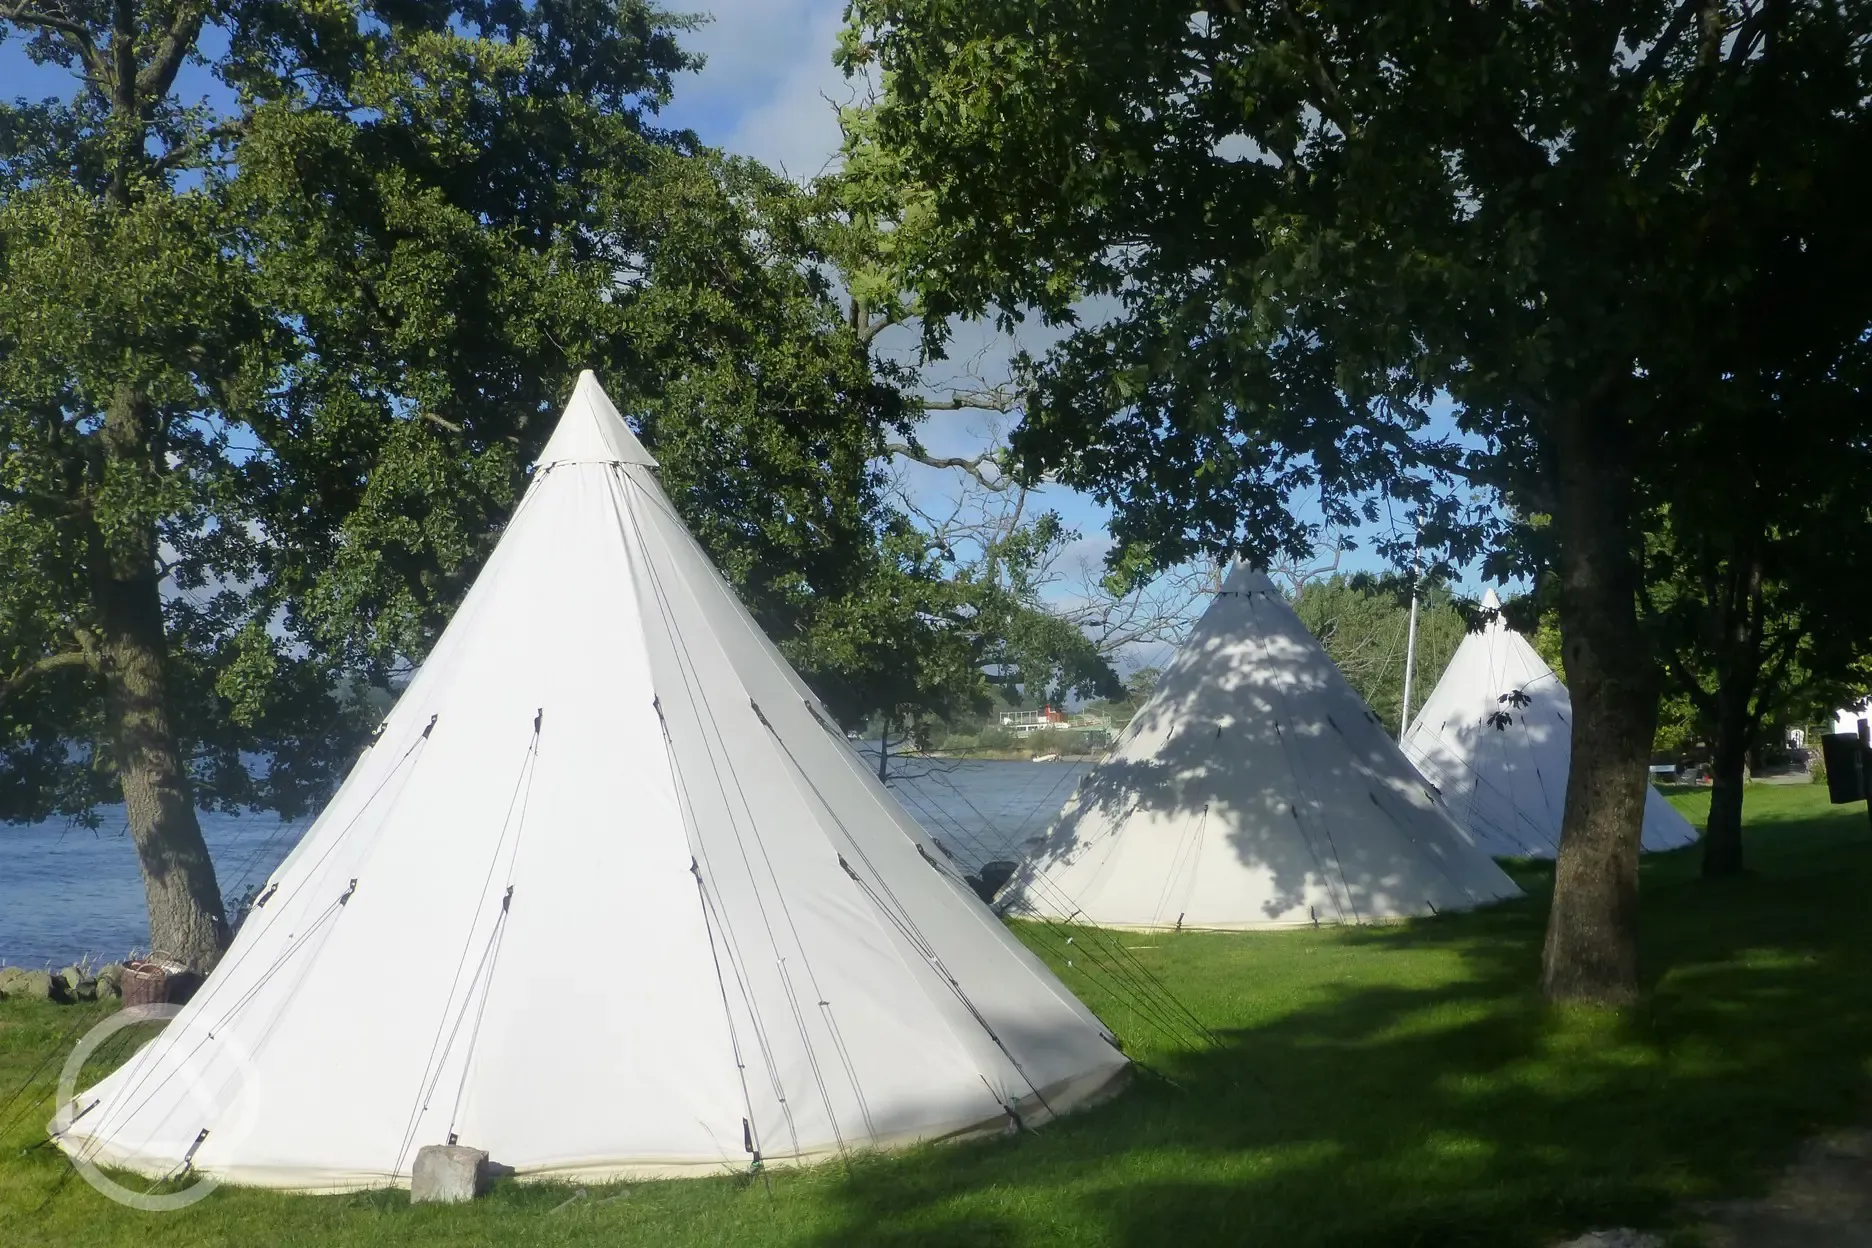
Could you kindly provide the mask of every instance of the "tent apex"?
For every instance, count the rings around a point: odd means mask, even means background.
[[[1274,590],[1274,585],[1263,570],[1245,561],[1236,561],[1226,575],[1221,587],[1222,592],[1236,594]]]
[[[536,469],[562,463],[620,463],[656,467],[657,462],[629,428],[591,370],[585,369],[580,372],[571,397],[552,435],[536,461]]]

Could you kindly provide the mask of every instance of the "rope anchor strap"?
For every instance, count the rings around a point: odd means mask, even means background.
[[[67,1125],[67,1129],[75,1124],[98,1106],[101,1102],[101,1098],[93,1100],[82,1109],[75,1114]],[[54,1139],[62,1136],[65,1132],[55,1132]]]

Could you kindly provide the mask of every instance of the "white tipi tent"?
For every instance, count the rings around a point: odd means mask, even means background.
[[[309,1192],[406,1183],[419,1146],[460,1140],[524,1176],[593,1178],[701,1174],[1036,1123],[1114,1090],[1127,1066],[1107,1031],[949,870],[732,595],[653,481],[651,460],[587,371],[499,545],[442,638],[328,808],[266,886],[227,957],[183,1013],[123,1068],[60,1112],[58,1143],[77,1158],[160,1176],[182,1168],[236,1182]]]
[[[1503,856],[1554,857],[1559,843],[1570,759],[1572,713],[1568,691],[1528,642],[1496,615],[1481,632],[1467,635],[1402,740],[1404,752],[1438,791],[1453,815],[1495,854]],[[1651,851],[1674,849],[1695,841],[1696,830],[1653,788],[1647,794],[1642,846]],[[1491,589],[1482,600],[1485,608],[1499,609],[1500,601]]]
[[[1006,912],[1126,928],[1248,929],[1312,923],[1365,922],[1458,909],[1519,894],[1513,882],[1451,821],[1331,660],[1262,572],[1236,567],[1148,699],[1104,760],[1085,777],[1046,838],[997,899]]]

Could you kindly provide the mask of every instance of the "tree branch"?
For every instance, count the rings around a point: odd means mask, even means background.
[[[85,667],[95,670],[95,655],[87,649],[56,652],[41,658],[20,669],[0,684],[0,705],[15,696],[41,676],[63,669],[75,667]]]
[[[136,13],[133,0],[116,0],[110,52],[114,71],[111,75],[114,107],[121,120],[127,123],[137,117],[136,26]]]
[[[151,61],[137,76],[138,97],[146,101],[160,100],[168,94],[183,62],[195,46],[206,15],[206,5],[198,2],[180,6]]]
[[[26,491],[0,486],[0,505],[17,506],[26,508],[44,515],[61,517],[79,514],[88,508],[89,500],[82,497],[77,498],[36,491]]]
[[[994,390],[954,392],[948,399],[934,399],[920,398],[916,400],[924,412],[941,411],[979,410],[1006,413],[1019,404],[1015,396]]]
[[[904,443],[891,442],[885,444],[884,449],[888,454],[906,459],[924,466],[939,469],[957,469],[969,475],[986,488],[999,492],[1013,488],[1015,483],[1010,475],[1000,469],[1000,461],[992,451],[971,457],[953,457],[933,456],[919,447]],[[993,465],[996,470],[992,479],[984,471],[984,465]]]
[[[1782,684],[1805,636],[1800,630],[1791,630],[1779,646],[1766,675],[1758,682],[1755,692],[1753,718],[1757,727],[1766,714],[1785,694]]]
[[[1719,8],[1707,0],[1699,4],[1700,45],[1695,65],[1685,84],[1676,111],[1671,115],[1655,148],[1645,159],[1641,167],[1647,170],[1660,164],[1667,168],[1674,163],[1696,129],[1695,122],[1723,62],[1721,45],[1722,33]]]
[[[0,17],[18,24],[36,26],[52,31],[89,38],[89,32],[80,24],[60,15],[31,9],[22,4],[0,4]]]
[[[1337,83],[1322,56],[1316,51],[1304,25],[1287,0],[1280,0],[1279,7],[1295,37],[1298,47],[1323,95],[1320,105],[1321,111],[1338,126],[1346,138],[1351,139],[1357,132],[1357,127],[1341,93]]]
[[[232,120],[209,128],[194,135],[186,142],[177,145],[155,160],[153,167],[158,173],[175,169],[193,157],[209,149],[222,140],[242,133],[247,129],[243,120]]]
[[[1779,26],[1781,6],[1770,3],[1763,5],[1737,25],[1727,58],[1731,69],[1749,59],[1757,47],[1761,46],[1773,29]]]
[[[1668,674],[1701,715],[1713,723],[1718,713],[1716,696],[1702,685],[1691,673],[1691,668],[1685,661],[1681,653],[1669,648],[1662,658]]]
[[[861,344],[869,347],[884,330],[903,322],[903,317],[899,315],[885,315],[872,319],[868,318],[861,320],[863,314],[858,305],[854,304],[853,313],[853,327]]]
[[[1664,63],[1679,42],[1705,0],[1681,0],[1665,29],[1647,52],[1629,80],[1639,93],[1662,71]]]
[[[22,26],[32,26],[59,34],[68,47],[80,58],[90,72],[88,81],[101,86],[108,85],[108,67],[100,55],[88,27],[64,15],[31,8],[21,3],[0,3],[0,18]]]

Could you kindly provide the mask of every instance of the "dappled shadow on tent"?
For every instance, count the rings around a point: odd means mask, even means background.
[[[1654,975],[1647,1007],[1631,1016],[1555,1015],[1534,994],[1545,905],[1539,867],[1525,879],[1535,897],[1486,910],[1395,927],[1317,933],[1152,935],[1149,944],[1176,947],[1171,984],[1217,1027],[1221,1042],[1210,1050],[1139,1053],[1176,1084],[1147,1080],[1115,1104],[1012,1141],[858,1165],[838,1189],[846,1220],[818,1244],[1011,1243],[1374,1245],[1437,1244],[1540,1245],[1593,1226],[1661,1223],[1682,1200],[1750,1192],[1811,1130],[1863,1117],[1872,1002],[1863,990],[1862,956],[1872,924],[1860,899],[1872,881],[1872,856],[1860,846],[1850,857],[1716,885],[1696,881],[1690,855],[1670,855],[1647,864],[1644,960]]]
[[[1434,784],[1458,821],[1484,839],[1493,852],[1550,856],[1556,853],[1565,797],[1568,723],[1556,714],[1530,715],[1528,709],[1552,699],[1555,682],[1550,673],[1539,681],[1507,685],[1504,695],[1528,700],[1519,707],[1501,707],[1462,718],[1430,720],[1422,717],[1414,724],[1407,750],[1426,778]]]
[[[1512,891],[1477,848],[1434,807],[1428,790],[1363,703],[1284,608],[1220,601],[1211,612],[1233,612],[1235,620],[1206,619],[1108,758],[1087,775],[1010,896],[1052,915],[1081,904],[1088,919],[1134,926],[1226,926],[1350,922],[1466,906]]]
[[[1496,854],[1551,857],[1557,854],[1565,805],[1571,747],[1572,715],[1569,692],[1527,641],[1497,616],[1482,631],[1466,636],[1403,738],[1403,751],[1438,791],[1458,822]],[[1697,832],[1660,797],[1647,799],[1643,843],[1646,851],[1672,850],[1695,841]],[[1500,606],[1491,590],[1482,601],[1487,608]]]

